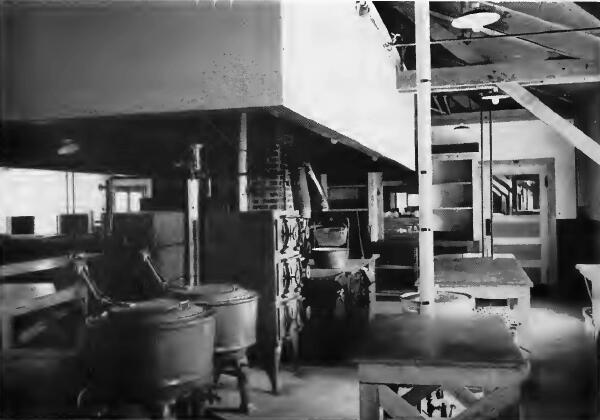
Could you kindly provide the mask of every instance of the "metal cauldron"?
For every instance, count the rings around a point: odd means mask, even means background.
[[[170,294],[179,299],[184,299],[211,308],[215,311],[216,325],[215,352],[230,352],[247,348],[256,342],[256,332],[258,297],[256,292],[245,289],[240,286],[233,284],[223,283],[225,284],[208,284],[187,289],[170,289]]]
[[[140,302],[115,304],[99,316],[88,319],[88,336],[87,355],[90,374],[90,386],[92,394],[103,399],[148,402],[167,399],[179,392],[182,387],[197,387],[211,384],[212,379],[215,326],[213,311],[204,307],[172,299],[160,298]]]

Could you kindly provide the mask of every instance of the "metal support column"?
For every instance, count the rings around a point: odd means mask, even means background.
[[[240,122],[239,151],[238,149],[238,195],[239,211],[242,212],[248,211],[248,198],[247,187],[248,183],[247,164],[247,149],[248,145],[247,130],[247,113],[241,113]]]
[[[419,289],[421,304],[421,313],[428,315],[433,314],[435,297],[434,276],[433,230],[432,192],[432,154],[431,147],[432,143],[431,124],[431,66],[430,43],[430,21],[429,0],[415,2],[416,42],[417,107],[418,137],[419,202],[419,216],[420,220],[419,243]]]

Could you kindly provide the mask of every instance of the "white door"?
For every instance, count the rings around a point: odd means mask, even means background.
[[[530,159],[518,161],[493,161],[491,174],[489,170],[489,161],[484,162],[483,208],[484,230],[484,252],[487,257],[496,254],[514,254],[533,282],[548,285],[556,282],[556,248],[554,164],[552,159]]]

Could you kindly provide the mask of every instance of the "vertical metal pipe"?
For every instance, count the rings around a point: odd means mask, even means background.
[[[416,43],[417,109],[418,135],[419,204],[420,229],[419,236],[419,289],[421,304],[421,313],[429,315],[433,314],[435,297],[434,272],[433,235],[432,224],[433,219],[432,202],[432,156],[431,147],[432,143],[431,122],[431,65],[430,42],[430,20],[429,1],[415,1]]]
[[[481,243],[480,245],[482,257],[485,257],[485,238],[486,234],[485,229],[484,204],[484,163],[483,138],[484,134],[483,115],[483,111],[484,110],[480,109],[480,168],[481,202]]]
[[[76,211],[76,206],[75,187],[75,173],[73,172],[71,172],[71,186],[72,194],[71,192],[72,208],[72,213],[75,213]]]
[[[241,113],[240,122],[239,151],[238,149],[238,197],[239,211],[242,212],[248,211],[248,203],[247,186],[248,182],[247,167],[247,113]]]
[[[202,232],[202,209],[201,211],[203,189],[202,184],[203,171],[202,162],[202,144],[193,144],[191,148],[191,157],[190,177],[187,181],[187,189],[188,247],[187,256],[188,254],[189,280],[190,286],[195,286],[201,284],[202,280],[202,271],[203,267],[201,259]]]
[[[66,213],[69,214],[69,173],[67,170],[65,173],[65,179],[66,197]]]
[[[489,166],[490,188],[490,254],[492,259],[494,256],[494,246],[493,217],[493,194],[492,189],[493,177],[492,172],[493,168],[492,135],[492,113],[491,108],[488,112],[489,120]]]

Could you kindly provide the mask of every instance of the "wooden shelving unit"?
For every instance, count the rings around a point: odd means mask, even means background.
[[[434,232],[435,246],[439,248],[448,248],[466,247],[469,251],[473,251],[473,245],[477,238],[477,229],[479,228],[481,211],[478,205],[478,197],[477,193],[479,186],[477,157],[479,153],[473,152],[464,153],[446,153],[433,155],[433,210],[435,218],[434,223]]]

